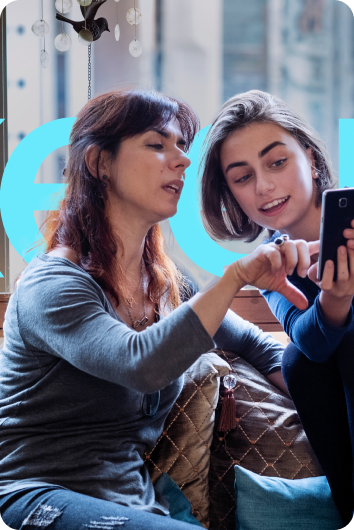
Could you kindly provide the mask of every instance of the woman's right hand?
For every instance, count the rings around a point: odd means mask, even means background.
[[[300,309],[306,309],[308,305],[306,297],[293,285],[287,279],[287,275],[291,273],[297,265],[299,274],[306,276],[310,263],[310,256],[318,252],[319,248],[319,242],[292,241],[288,240],[280,247],[272,243],[261,245],[249,255],[240,259],[229,266],[222,277],[211,287],[204,291],[197,294],[187,302],[194,310],[209,335],[213,337],[220,325],[226,313],[238,291],[248,283],[260,289],[277,291],[290,301],[294,305]]]
[[[302,292],[289,282],[286,276],[292,274],[296,266],[299,276],[305,277],[311,264],[311,255],[318,253],[319,249],[319,242],[307,242],[303,240],[288,240],[280,246],[271,243],[261,245],[246,257],[242,258],[235,262],[230,266],[235,274],[236,281],[240,282],[244,285],[252,285],[260,289],[279,292],[291,303],[302,310],[306,309],[308,305],[308,301]]]

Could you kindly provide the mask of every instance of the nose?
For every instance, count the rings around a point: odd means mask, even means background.
[[[180,168],[183,172],[190,166],[191,162],[191,161],[186,154],[182,150],[177,147],[173,157],[171,157],[170,166],[170,167],[175,170]]]
[[[274,182],[273,181],[272,176],[261,171],[259,171],[256,175],[255,183],[256,189],[256,194],[261,195],[265,195],[270,192],[274,190],[275,186]]]

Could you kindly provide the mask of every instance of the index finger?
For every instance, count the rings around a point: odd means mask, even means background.
[[[309,254],[312,255],[318,253],[319,253],[320,245],[320,241],[318,240],[316,241],[314,241],[308,242]]]
[[[294,285],[286,279],[284,283],[277,291],[284,296],[287,300],[301,310],[306,310],[308,306],[308,301],[305,295]]]

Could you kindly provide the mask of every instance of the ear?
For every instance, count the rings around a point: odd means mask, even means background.
[[[98,176],[102,177],[105,173],[109,176],[108,152],[102,150],[100,153],[100,147],[94,144],[87,149],[85,156],[86,165],[91,175],[97,178]],[[98,170],[99,176],[97,173]]]
[[[318,174],[316,170],[315,161],[315,160],[311,146],[306,149],[307,158],[311,167],[311,175],[313,179],[317,179],[318,178]]]

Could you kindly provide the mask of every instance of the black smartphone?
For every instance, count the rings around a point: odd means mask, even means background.
[[[320,233],[320,246],[318,264],[317,277],[318,281],[321,281],[325,264],[327,260],[332,260],[335,265],[334,281],[337,277],[337,250],[339,246],[346,246],[347,240],[343,235],[344,229],[351,227],[351,222],[354,218],[354,188],[344,188],[335,190],[327,190],[323,193],[322,198],[321,224]]]

